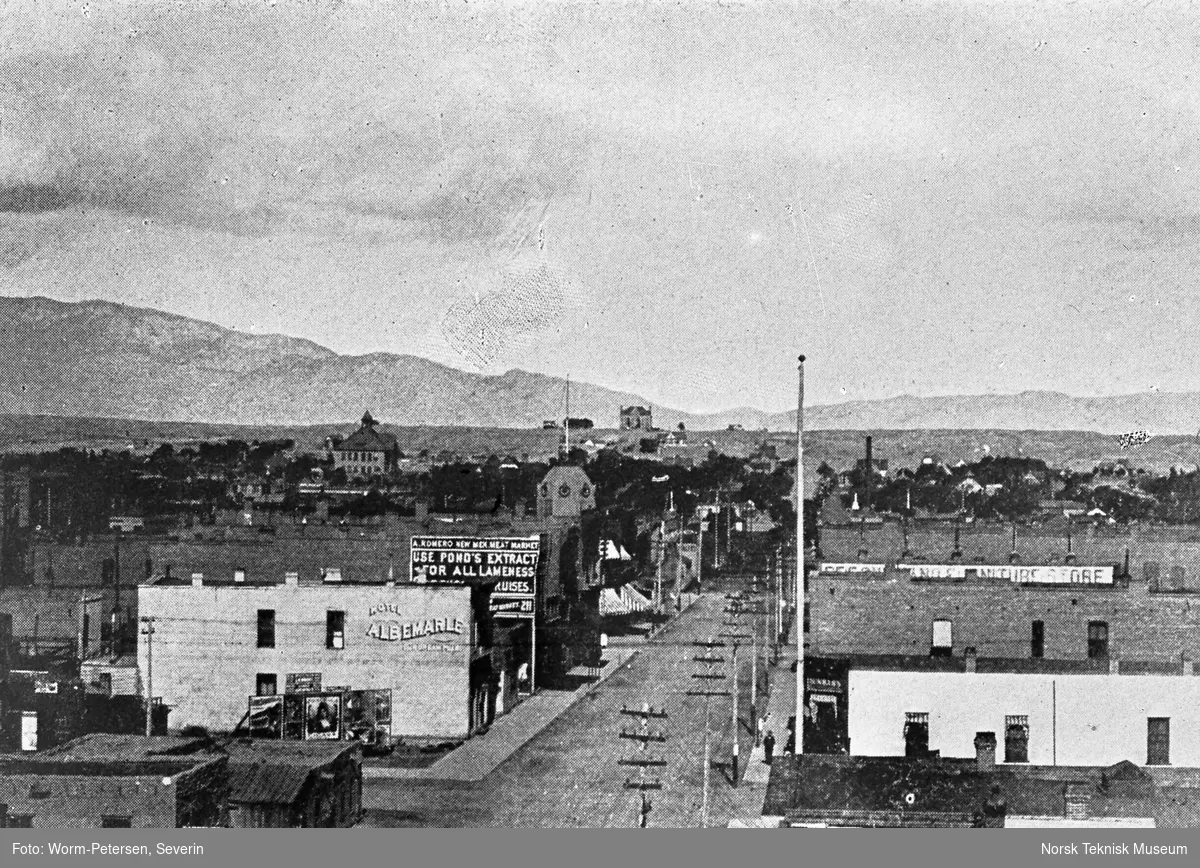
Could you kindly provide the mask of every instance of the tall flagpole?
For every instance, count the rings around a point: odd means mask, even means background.
[[[796,501],[796,552],[795,593],[796,607],[793,625],[796,647],[796,675],[795,753],[798,757],[803,754],[805,689],[804,642],[805,601],[804,588],[804,527],[803,508],[804,500],[803,449],[804,367],[805,356],[799,355],[797,428]]]

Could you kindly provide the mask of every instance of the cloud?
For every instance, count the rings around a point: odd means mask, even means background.
[[[44,50],[19,53],[0,66],[0,213],[33,214],[79,209],[104,209],[219,231],[257,234],[283,228],[353,235],[367,216],[374,232],[384,228],[450,243],[490,241],[509,231],[531,201],[544,203],[573,189],[582,140],[571,118],[508,75],[495,51],[449,60],[420,22],[392,20],[380,14],[213,7],[169,15],[152,8],[101,15],[88,37],[65,53]]]

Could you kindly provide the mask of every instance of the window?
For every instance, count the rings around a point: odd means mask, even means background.
[[[255,692],[257,696],[273,696],[277,695],[277,676],[273,673],[258,673],[256,676],[256,688]]]
[[[32,828],[33,822],[33,815],[8,814],[6,824],[8,828]]]
[[[1028,715],[1010,715],[1006,717],[1005,732],[1005,754],[1004,763],[1028,763],[1028,738],[1029,732]]]
[[[1037,659],[1044,657],[1044,621],[1037,620],[1032,622],[1031,645],[1031,657]]]
[[[1088,658],[1093,659],[1108,658],[1108,642],[1109,638],[1107,622],[1093,621],[1088,623]]]
[[[257,648],[275,648],[275,610],[267,609],[260,609],[257,613]]]
[[[327,613],[327,634],[326,647],[332,649],[342,649],[344,646],[344,629],[345,613],[341,611],[328,610]]]
[[[943,619],[938,619],[933,621],[933,634],[931,652],[931,656],[951,656],[953,647],[952,632],[952,621]]]
[[[101,828],[131,828],[131,817],[127,816],[104,815],[101,819]]]
[[[909,712],[906,716],[904,731],[906,757],[923,757],[929,754],[929,713]]]
[[[1170,719],[1164,718],[1148,718],[1147,765],[1169,765]]]

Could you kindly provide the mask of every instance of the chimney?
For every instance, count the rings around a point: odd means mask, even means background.
[[[193,572],[191,576],[191,582],[193,587],[203,587],[203,574],[198,572]]]
[[[1120,674],[1120,668],[1119,659],[1115,657],[1109,657],[1109,675],[1116,675]]]
[[[285,572],[284,582],[285,586],[290,586],[294,587],[298,586],[298,579],[299,575],[298,572],[293,571]]]
[[[1081,782],[1067,782],[1065,789],[1065,817],[1070,820],[1087,820],[1090,815],[1091,783]]]
[[[977,652],[975,647],[969,645],[964,652],[964,671],[967,673],[975,673],[977,670]]]
[[[995,732],[977,732],[974,741],[976,753],[977,770],[981,772],[989,772],[994,769],[996,760],[997,740]]]
[[[1184,658],[1182,662],[1182,674],[1186,676],[1194,676],[1194,662],[1190,659]]]

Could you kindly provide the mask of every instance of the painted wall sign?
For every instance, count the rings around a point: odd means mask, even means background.
[[[821,573],[864,573],[881,574],[885,572],[885,564],[861,563],[821,563],[819,568]]]
[[[1113,584],[1114,569],[1110,566],[1077,566],[1055,565],[1032,566],[1010,565],[916,565],[897,564],[898,569],[908,570],[913,579],[962,579],[973,573],[977,578],[1005,580],[1022,584]]]
[[[403,641],[430,636],[449,634],[460,635],[465,631],[464,621],[457,618],[437,618],[409,622],[389,621],[377,621],[371,623],[366,633],[369,637],[384,641]]]
[[[1015,583],[1042,584],[1112,584],[1114,571],[1112,566],[1005,566],[978,566],[973,568],[981,578],[1006,579]]]
[[[898,568],[909,570],[912,578],[937,579],[960,579],[965,578],[968,567],[961,565],[898,565]]]

